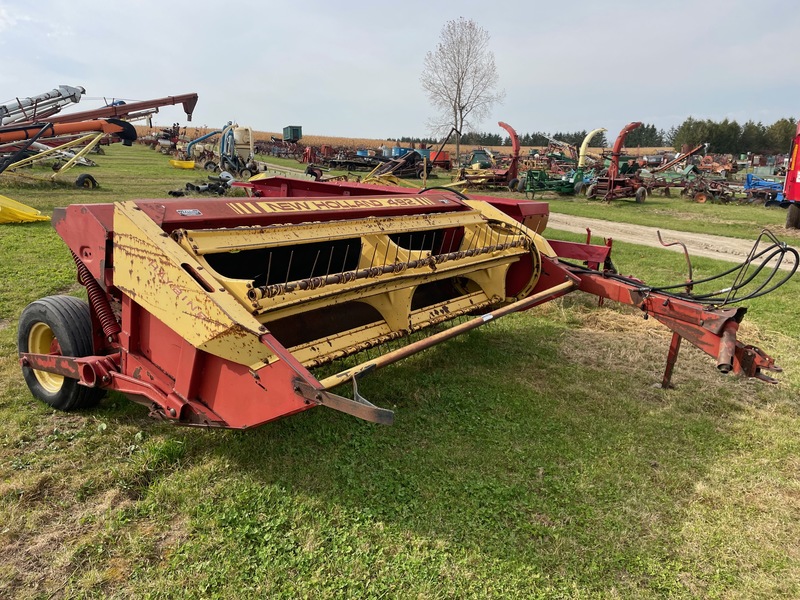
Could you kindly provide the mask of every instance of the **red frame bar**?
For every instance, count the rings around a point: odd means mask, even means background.
[[[766,382],[775,383],[774,379],[766,375],[765,371],[777,372],[781,371],[772,358],[756,347],[746,345],[736,340],[738,327],[746,312],[746,308],[711,309],[694,302],[655,292],[643,290],[638,286],[609,277],[601,273],[586,273],[575,270],[574,274],[580,279],[579,289],[602,298],[607,298],[621,303],[639,307],[643,312],[645,317],[652,316],[671,330],[717,360],[717,367],[723,374],[732,371],[737,374],[760,379]],[[670,357],[665,375],[665,383],[669,384],[670,363],[675,364]],[[670,353],[677,356],[678,344]]]

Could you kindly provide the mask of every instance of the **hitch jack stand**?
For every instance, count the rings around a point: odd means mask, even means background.
[[[673,334],[668,353],[665,370],[661,385],[662,389],[671,389],[675,387],[671,384],[671,379],[674,367],[677,360],[682,338],[677,332],[673,332]]]

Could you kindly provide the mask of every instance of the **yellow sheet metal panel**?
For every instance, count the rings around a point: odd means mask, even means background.
[[[476,200],[464,200],[464,203],[480,211],[486,217],[495,220],[510,223],[524,231],[525,235],[533,239],[536,247],[541,254],[553,258],[557,257],[555,252],[544,237],[522,225],[498,209],[484,201]]]
[[[43,215],[37,210],[5,196],[0,195],[0,223],[20,223],[40,221],[49,221],[50,217]]]
[[[206,254],[267,248],[296,243],[303,243],[307,244],[374,234],[388,235],[406,233],[410,231],[426,231],[444,228],[480,224],[485,222],[478,210],[471,211],[388,217],[373,217],[358,219],[321,222],[308,222],[296,224],[226,229],[177,230],[172,234],[185,249],[198,256]],[[255,206],[259,203],[247,203]],[[308,219],[314,219],[311,213]]]
[[[191,256],[170,238],[143,212],[132,202],[115,204],[113,252],[115,285],[124,293],[190,342],[193,346],[215,355],[252,368],[258,368],[273,358],[267,347],[259,341],[261,324],[250,314]]]

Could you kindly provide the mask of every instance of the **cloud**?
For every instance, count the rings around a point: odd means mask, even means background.
[[[17,23],[17,19],[11,15],[7,9],[3,6],[0,6],[0,34],[14,27]]]
[[[629,121],[643,120],[665,130],[688,117],[771,121],[794,112],[800,86],[791,75],[794,33],[800,28],[800,11],[792,11],[783,0],[706,0],[674,0],[669,4],[622,0],[611,5],[589,0],[573,0],[567,12],[562,4],[512,0],[491,11],[483,0],[462,0],[457,3],[405,0],[402,5],[382,2],[362,3],[355,10],[327,0],[241,0],[229,11],[221,11],[219,3],[197,0],[191,4],[146,0],[84,0],[68,3],[52,0],[37,0],[35,19],[0,0],[0,42],[6,49],[0,77],[0,97],[33,95],[63,83],[87,88],[84,106],[101,97],[144,99],[191,92],[200,94],[194,122],[220,126],[232,119],[263,131],[280,131],[285,124],[302,125],[306,134],[370,137],[428,135],[426,121],[435,114],[418,82],[425,53],[434,48],[443,24],[464,15],[488,30],[506,99],[477,128],[500,133],[496,121],[505,120],[521,132],[568,131],[606,127],[611,138]],[[185,120],[179,110],[162,109],[156,120],[164,124]]]
[[[7,3],[0,2],[0,33],[12,30],[20,26],[24,26],[35,21],[31,15],[21,12],[17,6],[10,7]]]

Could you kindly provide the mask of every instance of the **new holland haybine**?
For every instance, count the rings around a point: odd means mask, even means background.
[[[730,307],[731,301],[763,294],[779,285],[794,273],[766,264],[798,260],[797,252],[774,239],[758,247],[720,292],[699,293],[705,280],[658,288],[619,274],[611,261],[611,244],[569,243],[542,238],[548,215],[547,203],[463,194],[446,188],[421,190],[340,182],[328,183],[272,177],[245,183],[246,197],[139,200],[109,204],[75,205],[55,210],[53,225],[73,254],[79,282],[86,287],[88,303],[69,296],[51,296],[32,302],[21,314],[18,337],[21,369],[33,395],[57,409],[70,410],[95,404],[106,390],[115,390],[149,407],[152,415],[183,424],[247,428],[321,405],[374,422],[392,423],[393,413],[370,403],[358,393],[357,381],[372,371],[499,318],[578,291],[636,306],[674,331],[663,382],[667,386],[683,338],[715,358],[718,370],[774,382],[767,373],[780,370],[765,352],[737,340],[737,331],[746,309]],[[337,392],[348,383],[352,394]]]

